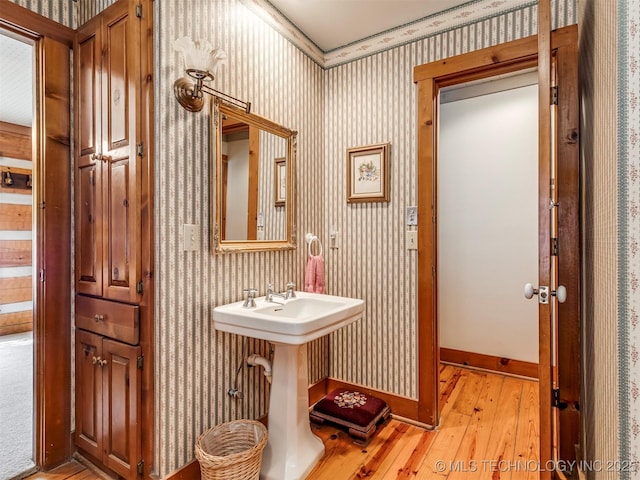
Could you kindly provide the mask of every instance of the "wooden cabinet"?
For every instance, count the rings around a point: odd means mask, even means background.
[[[138,464],[141,458],[140,397],[141,377],[138,370],[142,360],[140,347],[128,345],[87,331],[77,330],[76,335],[76,444],[95,459],[102,462],[110,470],[127,479],[135,479],[138,473]]]
[[[114,4],[78,30],[74,47],[76,134],[75,191],[76,233],[75,252],[76,292],[127,302],[138,303],[140,296],[138,284],[141,280],[140,187],[141,172],[138,157],[142,154],[141,131],[139,118],[141,81],[140,74],[140,62],[141,28],[134,0],[125,0]]]
[[[142,370],[143,354],[151,358],[153,292],[151,286],[152,271],[151,220],[151,160],[144,156],[144,143],[150,139],[150,114],[142,111],[151,109],[151,77],[149,55],[152,40],[149,17],[152,13],[151,2],[144,0],[119,0],[77,30],[74,43],[75,183],[76,391],[75,442],[80,451],[112,473],[133,480],[150,473],[151,465],[143,465],[142,424],[150,432],[149,415],[141,410],[141,405],[152,405],[152,373]],[[152,457],[148,439],[144,451],[148,460]],[[143,284],[149,288],[143,298]],[[143,5],[148,18],[143,18]],[[147,321],[143,328],[140,318]]]

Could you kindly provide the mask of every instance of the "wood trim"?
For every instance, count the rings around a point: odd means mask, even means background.
[[[392,393],[382,391],[332,378],[327,378],[327,392],[330,392],[337,388],[347,388],[351,390],[357,390],[363,393],[377,397],[386,402],[389,406],[393,414],[412,420],[419,421],[418,402],[414,399],[397,395]]]
[[[200,480],[201,476],[201,472],[199,462],[195,459],[175,471],[167,476],[164,480]],[[153,478],[152,478],[152,480],[157,480]]]
[[[503,73],[537,65],[538,47],[536,35],[524,39],[415,67],[413,76],[418,89],[417,132],[418,154],[417,160],[418,192],[418,208],[435,219],[436,205],[435,177],[437,165],[434,159],[435,143],[436,104],[434,100],[438,90],[441,86],[494,75],[495,70]],[[418,275],[419,300],[418,319],[418,400],[420,421],[436,426],[439,420],[438,389],[438,366],[436,360],[439,354],[436,295],[436,287],[432,273],[437,266],[435,254],[437,232],[435,224],[429,221],[418,232],[418,270],[424,274]],[[551,40],[554,48],[575,44],[578,26],[572,25],[551,33]],[[550,410],[550,392],[540,394],[544,399]],[[548,211],[548,192],[543,197]],[[550,340],[541,336],[540,343]],[[574,359],[572,366],[578,364]],[[545,182],[542,176],[541,185]]]
[[[308,391],[309,399],[309,406],[313,405],[323,398],[328,392],[328,378],[325,378],[310,386]]]
[[[45,37],[37,42],[36,55],[36,122],[37,128],[34,157],[34,206],[43,202],[46,208],[36,210],[34,241],[35,254],[34,271],[44,271],[44,281],[36,281],[34,295],[36,300],[34,310],[34,347],[36,352],[34,385],[35,411],[35,437],[34,460],[39,469],[46,470],[56,467],[69,459],[70,432],[71,386],[71,302],[69,292],[71,281],[71,199],[70,132],[70,65],[69,44]],[[46,174],[47,181],[38,181]]]
[[[24,33],[34,37],[45,36],[69,47],[73,44],[74,31],[70,28],[35,13],[8,0],[0,0],[0,26],[5,25],[11,26]]]
[[[141,445],[144,464],[144,478],[151,478],[154,470],[154,434],[155,424],[154,420],[155,404],[154,375],[155,364],[154,349],[155,330],[154,303],[155,294],[154,281],[155,244],[154,233],[154,161],[155,157],[154,144],[154,46],[153,0],[142,0],[141,34],[140,71],[141,83],[139,93],[140,108],[138,118],[140,123],[139,138],[144,147],[144,155],[139,160],[140,170],[140,214],[141,268],[143,287],[143,294],[140,300],[140,344],[144,361],[144,367],[141,373],[141,412],[140,416],[142,432]]]
[[[418,421],[437,427],[439,420],[439,386],[437,381],[430,381],[426,379],[437,379],[439,370],[438,322],[432,320],[437,318],[437,287],[433,274],[418,275],[419,306],[418,317]],[[435,85],[433,79],[429,78],[418,83],[418,129],[417,133],[418,155],[418,208],[425,212],[427,218],[436,218],[436,191],[434,154],[436,150],[434,130]],[[435,272],[436,266],[437,231],[434,222],[427,221],[424,228],[418,228],[418,270],[424,272]]]
[[[537,38],[538,60],[539,123],[538,130],[539,143],[538,144],[539,165],[538,181],[539,187],[538,202],[538,243],[539,247],[538,260],[538,284],[554,288],[551,262],[556,260],[550,256],[550,239],[553,234],[551,209],[549,207],[550,196],[552,201],[557,202],[555,190],[551,188],[552,146],[551,119],[551,74],[552,64],[551,41],[551,0],[540,0],[538,6],[538,33]],[[551,404],[553,379],[551,369],[553,364],[551,343],[553,339],[551,330],[552,318],[551,301],[547,304],[539,303],[539,402],[540,408],[540,461],[542,465],[553,459],[553,408]],[[549,480],[552,476],[546,468],[540,472],[540,480]]]
[[[557,49],[556,61],[559,95],[559,102],[557,116],[557,168],[558,174],[557,191],[559,207],[558,212],[558,231],[560,260],[558,270],[558,283],[565,286],[567,290],[567,301],[559,305],[558,315],[562,322],[557,337],[558,374],[557,378],[561,401],[569,406],[559,411],[559,432],[560,440],[559,459],[571,462],[577,458],[573,445],[579,437],[580,423],[579,403],[580,399],[580,375],[575,366],[580,355],[580,277],[581,273],[579,225],[580,221],[580,191],[579,125],[578,60],[577,33],[574,29],[568,44]]]
[[[489,355],[446,348],[440,348],[440,358],[442,362],[447,362],[495,371],[505,373],[533,378],[538,378],[538,364],[524,361]]]
[[[257,226],[258,204],[258,193],[259,187],[258,183],[259,171],[260,145],[260,132],[258,128],[251,126],[249,128],[249,155],[248,178],[248,196],[247,203],[248,207],[247,222],[247,240],[257,240]]]

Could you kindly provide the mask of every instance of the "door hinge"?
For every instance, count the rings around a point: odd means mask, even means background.
[[[141,18],[142,18],[142,6],[143,5],[139,4],[137,5],[136,6],[136,17]]]
[[[139,369],[143,369],[144,363],[144,357],[145,356],[141,355],[137,357],[137,368]]]
[[[45,209],[45,202],[43,201],[42,200],[39,204],[39,208],[41,209]]]
[[[142,157],[143,157],[144,154],[143,143],[139,143],[138,145],[137,143],[137,156]]]
[[[551,88],[551,105],[558,105],[558,86],[554,86],[552,87]]]
[[[559,241],[557,237],[553,237],[551,238],[552,246],[552,251],[551,255],[554,256],[558,256],[559,254]]]
[[[137,464],[137,474],[142,476],[143,474],[144,476],[144,460],[140,460]]]
[[[45,270],[43,269],[42,268],[39,272],[39,278],[40,282],[44,282],[45,280]]]
[[[568,406],[568,404],[561,401],[560,398],[560,389],[555,387],[552,391],[552,407],[562,410],[566,409]]]
[[[141,280],[137,282],[136,288],[136,292],[141,295],[143,294],[143,281]]]

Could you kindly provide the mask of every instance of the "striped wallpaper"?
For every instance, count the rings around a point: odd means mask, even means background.
[[[280,288],[290,279],[302,286],[306,250],[212,256],[209,251],[208,114],[191,114],[178,107],[171,92],[173,81],[179,74],[172,41],[183,34],[210,39],[229,53],[229,64],[220,74],[215,87],[253,103],[254,111],[298,131],[298,237],[311,230],[327,245],[330,232],[337,232],[337,249],[325,248],[329,293],[364,297],[367,303],[364,320],[310,347],[310,380],[331,376],[416,398],[416,254],[404,250],[404,207],[416,204],[415,100],[412,66],[532,34],[536,29],[536,3],[339,66],[324,70],[235,0],[193,0],[187,13],[181,0],[162,0],[154,3],[156,55],[156,207],[157,277],[156,472],[163,478],[192,459],[195,437],[213,423],[239,417],[254,417],[267,412],[268,387],[259,371],[236,370],[248,351],[269,355],[268,346],[256,340],[216,334],[211,325],[211,307],[240,298],[241,288],[254,285],[262,294],[268,281]],[[616,458],[617,451],[640,452],[640,420],[637,299],[639,220],[637,205],[639,143],[637,139],[639,82],[637,78],[639,0],[560,0],[553,2],[554,27],[575,23],[580,5],[585,189],[585,291],[593,293],[585,332],[586,382],[594,382],[584,403],[586,458]],[[386,204],[346,205],[344,167],[346,147],[391,141],[391,201]],[[114,0],[10,0],[75,29]],[[617,114],[623,133],[616,144],[608,134],[616,122],[612,85],[616,54],[612,41],[617,14],[621,81],[630,101],[621,101]],[[203,242],[198,252],[182,252],[181,237],[182,223],[200,224]],[[623,384],[620,412],[609,395],[616,390],[618,366],[612,359],[612,348],[620,347]],[[229,399],[224,392],[237,383],[246,396],[240,400]],[[609,231],[622,228],[625,242],[617,248]],[[617,414],[621,418],[620,446],[612,432]],[[619,152],[618,179],[612,177],[617,148]],[[624,300],[622,309],[615,299],[614,290]],[[627,259],[621,267],[614,254]],[[614,332],[626,341],[620,346]]]
[[[283,290],[287,281],[293,280],[301,289],[306,251],[303,247],[293,251],[211,255],[209,249],[209,181],[209,121],[208,108],[197,114],[186,112],[174,101],[172,82],[181,75],[179,58],[172,45],[174,40],[183,35],[209,39],[227,52],[229,59],[216,78],[215,88],[252,103],[252,111],[298,132],[298,233],[310,231],[323,236],[323,186],[317,180],[324,177],[323,152],[323,71],[315,63],[235,0],[193,0],[186,11],[181,0],[165,0],[155,3],[156,79],[156,295],[156,406],[156,470],[162,478],[191,460],[196,437],[213,424],[236,418],[254,418],[267,413],[268,385],[259,369],[242,369],[237,376],[239,389],[244,392],[244,399],[229,398],[225,392],[236,384],[236,371],[247,353],[254,352],[269,356],[268,346],[263,342],[214,332],[210,310],[216,305],[241,299],[243,287],[255,287],[264,295],[268,283],[273,282],[276,289]],[[309,354],[311,382],[327,376],[328,341],[313,342]],[[200,224],[202,244],[198,252],[183,252],[181,235],[183,223]]]
[[[618,230],[616,215],[617,202],[616,157],[617,140],[614,134],[616,127],[616,91],[608,87],[616,83],[616,44],[608,40],[615,38],[616,2],[604,0],[580,5],[580,85],[583,101],[583,122],[581,126],[583,174],[583,253],[584,325],[582,343],[585,364],[596,366],[583,369],[582,386],[586,396],[581,403],[584,407],[582,439],[585,460],[614,460],[618,458],[618,437],[611,434],[617,425],[618,402],[610,400],[617,392],[617,375],[618,365],[613,354],[617,349],[617,277],[615,234]],[[600,472],[601,478],[615,478],[615,472]],[[596,132],[609,132],[601,136]],[[593,479],[595,472],[589,472]]]
[[[77,28],[78,24],[78,4],[70,0],[8,0],[41,15],[73,29]],[[85,1],[94,1],[92,0],[82,0]]]
[[[328,286],[331,293],[365,298],[366,314],[364,320],[331,335],[330,347],[330,376],[417,399],[417,289],[416,252],[405,250],[405,208],[416,204],[416,101],[413,73],[414,66],[535,34],[537,27],[537,6],[527,6],[480,22],[463,26],[447,32],[327,70],[325,76],[325,160],[326,164],[324,221],[326,233],[337,231],[340,248],[328,252]],[[391,142],[391,199],[390,203],[347,204],[345,196],[345,152],[348,147]],[[575,3],[568,1],[553,8],[562,15],[553,22],[559,26],[576,23]],[[419,224],[429,220],[418,212]]]

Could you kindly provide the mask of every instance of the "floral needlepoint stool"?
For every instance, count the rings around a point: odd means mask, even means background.
[[[389,416],[391,412],[387,404],[382,400],[364,393],[343,388],[339,388],[329,393],[315,405],[310,413],[310,419],[316,423],[323,423],[327,421],[346,427],[356,443],[366,445],[375,431],[379,422],[384,422]]]

